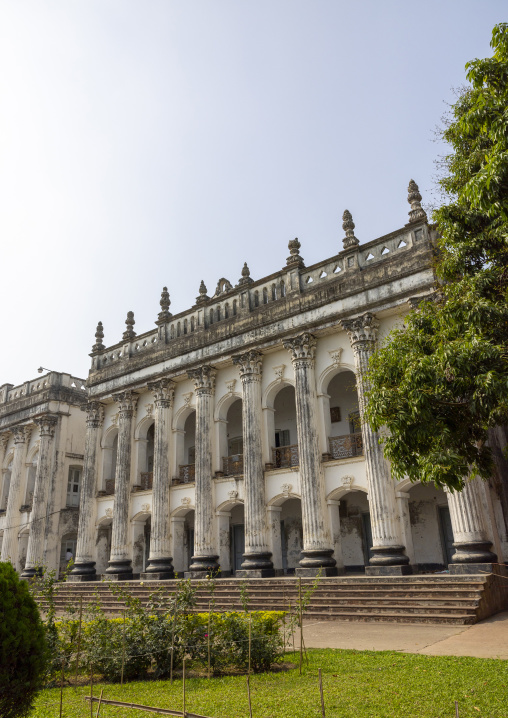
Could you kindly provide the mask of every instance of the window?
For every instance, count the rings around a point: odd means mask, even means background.
[[[269,289],[265,288],[263,290],[263,304],[267,304],[268,302],[268,290]]]
[[[290,446],[290,430],[277,430],[275,433],[275,447],[277,448],[281,447]]]
[[[195,330],[195,319],[196,318],[192,317],[191,318],[190,324],[191,332],[194,332]]]
[[[81,468],[74,467],[70,467],[69,470],[67,492],[67,507],[79,507],[81,472]]]
[[[188,332],[188,320],[186,319],[184,319],[183,332],[185,336]]]
[[[280,286],[280,296],[283,297],[286,295],[285,285],[283,281],[281,281]]]
[[[254,294],[254,306],[257,307],[259,306],[259,292],[256,290]]]
[[[225,305],[224,312],[224,316],[226,319],[229,318],[230,314],[229,307],[229,303],[226,303]]]
[[[233,302],[233,315],[235,316],[237,313],[237,302],[235,299]]]
[[[209,324],[212,325],[214,320],[214,318],[213,309],[210,310],[209,319]]]

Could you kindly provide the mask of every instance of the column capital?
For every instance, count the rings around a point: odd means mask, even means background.
[[[347,332],[353,349],[367,349],[372,350],[378,334],[379,322],[371,311],[352,319],[345,319],[341,321],[342,328]]]
[[[154,397],[155,404],[157,408],[172,408],[173,404],[175,388],[175,382],[169,379],[165,378],[157,381],[148,383],[148,388],[151,390]]]
[[[194,382],[195,388],[197,394],[204,393],[213,394],[215,389],[216,369],[208,365],[202,365],[202,366],[192,369],[187,372],[188,377]]]
[[[85,404],[81,406],[81,410],[86,412],[86,423],[88,427],[93,428],[98,428],[102,426],[104,418],[104,405],[97,401],[90,401]]]
[[[24,443],[29,439],[31,432],[31,426],[24,425],[22,426],[17,426],[13,428],[14,442],[15,444],[19,444]]]
[[[250,378],[255,378],[260,379],[262,374],[262,353],[256,350],[251,350],[238,356],[237,355],[232,357],[233,364],[237,365],[239,368],[241,379]]]
[[[291,353],[291,358],[293,363],[300,361],[310,362],[314,360],[316,351],[316,338],[312,334],[305,332],[296,337],[288,339],[283,342],[283,346]]]
[[[129,390],[113,395],[113,399],[118,403],[118,407],[120,415],[132,417],[132,416],[136,409],[138,399],[138,395],[134,392]]]
[[[4,452],[6,448],[9,440],[10,434],[11,433],[7,431],[0,434],[0,449]]]
[[[34,421],[39,428],[40,437],[52,437],[54,434],[55,428],[59,417],[52,415],[44,415],[34,419]]]

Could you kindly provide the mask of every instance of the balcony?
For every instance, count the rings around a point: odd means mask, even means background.
[[[274,468],[289,468],[299,466],[299,459],[298,444],[282,447],[272,448],[272,463]]]
[[[180,484],[193,483],[195,480],[195,464],[191,464],[187,465],[179,465],[179,476],[173,480],[173,484]]]
[[[350,458],[363,455],[363,444],[361,432],[335,437],[329,437],[329,446],[330,454],[332,459],[339,459]]]
[[[102,496],[103,495],[114,495],[115,491],[115,479],[109,479],[105,481],[105,488],[104,492],[100,492]]]
[[[226,457],[222,457],[223,469],[223,474],[226,476],[232,476],[243,475],[243,454],[239,454]]]

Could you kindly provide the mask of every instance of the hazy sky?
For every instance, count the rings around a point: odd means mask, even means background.
[[[255,280],[284,266],[288,241],[298,235],[307,265],[333,255],[342,248],[341,214],[346,207],[352,212],[361,243],[403,226],[407,220],[407,183],[414,177],[427,203],[432,201],[434,161],[443,148],[434,142],[433,132],[456,88],[465,82],[464,64],[473,57],[487,57],[493,24],[507,20],[507,0],[429,0],[418,2],[399,0],[0,0],[0,267],[1,319],[0,385],[34,379],[38,365],[87,377],[97,320],[103,320],[107,346],[120,340],[127,311],[133,309],[139,334],[154,327],[162,285],[168,285],[174,314],[192,306],[203,278],[211,295],[220,276],[236,284],[245,260]]]

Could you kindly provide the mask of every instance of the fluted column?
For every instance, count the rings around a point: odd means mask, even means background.
[[[461,492],[446,490],[454,539],[454,547],[456,551],[452,558],[452,562],[449,566],[450,573],[474,573],[480,570],[486,570],[486,565],[497,563],[497,555],[491,551],[492,542],[489,538],[479,493],[478,478],[466,480],[464,487]]]
[[[269,549],[266,517],[264,476],[262,458],[261,427],[262,413],[261,390],[262,364],[262,353],[253,350],[233,358],[233,363],[239,367],[242,384],[243,465],[244,469],[244,511],[245,549],[241,570],[236,572],[237,577],[263,577],[275,575]]]
[[[378,440],[378,434],[374,432],[364,418],[366,395],[369,389],[366,377],[369,359],[375,348],[379,323],[372,313],[367,313],[354,319],[342,321],[342,325],[348,334],[354,354],[357,373],[357,389],[362,428],[362,435],[366,465],[372,535],[373,542],[372,553],[366,573],[371,575],[402,574],[412,573],[408,557],[404,552],[405,548],[402,543],[400,518],[397,510],[395,487],[385,461],[382,448]]]
[[[76,555],[74,565],[68,580],[75,581],[95,580],[96,576],[95,562],[93,559],[96,541],[95,530],[95,501],[99,447],[104,415],[103,405],[96,401],[90,401],[87,405],[81,408],[86,412],[86,420],[87,428],[83,471],[80,495],[80,504]]]
[[[31,433],[31,427],[23,426],[18,426],[13,429],[14,439],[14,455],[12,464],[10,484],[5,517],[5,523],[6,529],[4,530],[1,555],[1,561],[9,561],[16,567],[18,552],[19,510],[21,503],[21,489],[23,470],[25,465],[26,445]]]
[[[128,545],[129,507],[132,434],[132,422],[138,399],[137,395],[131,391],[125,391],[113,397],[118,402],[119,414],[118,422],[119,426],[113,514],[111,552],[106,573],[111,580],[127,580],[132,578],[132,568]]]
[[[295,572],[300,575],[314,575],[320,570],[322,575],[337,575],[336,561],[332,556],[333,550],[326,503],[324,477],[317,433],[316,408],[316,396],[314,366],[316,339],[310,333],[305,333],[284,342],[284,347],[290,351],[295,374],[297,425],[303,532],[303,558]]]
[[[214,538],[214,511],[212,489],[212,417],[216,370],[209,366],[205,365],[188,372],[188,376],[194,381],[196,397],[196,433],[195,456],[195,511],[194,534],[194,554],[191,559],[188,575],[192,577],[199,577],[215,571],[219,568],[218,559]]]
[[[42,572],[42,567],[51,482],[51,471],[54,448],[53,438],[58,420],[58,416],[46,415],[35,419],[35,423],[38,425],[40,438],[38,459],[36,471],[32,511],[30,515],[30,529],[25,567],[21,575],[26,579]]]
[[[154,395],[154,419],[155,423],[154,444],[154,453],[150,547],[148,565],[145,571],[144,578],[161,580],[175,578],[170,545],[169,504],[170,477],[169,472],[169,442],[171,430],[172,412],[174,396],[174,382],[168,379],[163,379],[148,385]]]

